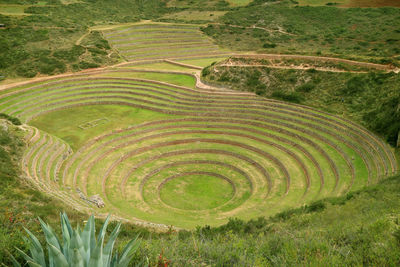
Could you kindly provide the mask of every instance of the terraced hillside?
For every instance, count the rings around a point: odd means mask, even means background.
[[[322,197],[338,195],[354,190],[397,172],[397,163],[391,148],[372,133],[351,121],[306,107],[263,98],[247,93],[197,86],[194,77],[180,72],[159,73],[142,71],[125,67],[57,78],[8,89],[1,92],[0,111],[19,118],[32,127],[26,126],[29,143],[23,165],[29,178],[40,188],[81,209],[89,209],[101,213],[109,212],[133,221],[146,221],[188,228],[206,224],[216,225],[227,221],[229,217],[249,218],[271,215],[287,208],[301,205]],[[85,199],[98,193],[106,204],[101,210]]]
[[[103,34],[111,44],[113,48],[117,49],[122,57],[129,61],[134,61],[173,58],[191,58],[230,55],[232,52],[220,48],[216,45],[212,43],[211,39],[205,36],[199,29],[199,25],[188,25],[162,24],[147,23],[120,27],[104,30]]]

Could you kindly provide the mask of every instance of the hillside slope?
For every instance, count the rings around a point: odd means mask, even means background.
[[[202,79],[214,85],[227,87],[235,90],[250,91],[262,96],[310,106],[332,113],[347,117],[362,124],[366,127],[385,138],[392,146],[396,146],[400,130],[400,110],[398,105],[400,101],[400,93],[398,89],[400,84],[400,74],[393,72],[384,72],[380,70],[363,68],[358,66],[331,62],[287,59],[277,60],[246,58],[237,57],[225,60],[204,69],[202,73]]]

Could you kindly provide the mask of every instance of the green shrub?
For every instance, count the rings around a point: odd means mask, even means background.
[[[286,93],[279,91],[274,91],[271,96],[274,98],[275,98],[286,101],[296,103],[301,103],[304,99],[302,96],[295,92],[291,93]]]
[[[19,76],[29,78],[35,77],[37,75],[37,71],[34,68],[34,66],[27,64],[23,64],[19,66],[18,66],[16,70],[16,72]]]
[[[99,67],[101,65],[97,65],[99,64],[83,61],[79,62],[79,65],[78,65],[80,69],[84,69],[95,68]]]
[[[0,113],[0,118],[3,118],[8,120],[14,124],[15,125],[20,125],[22,124],[20,120],[18,118],[10,116],[9,115],[4,113]]]
[[[277,45],[274,43],[264,43],[263,46],[263,48],[275,48]]]
[[[312,91],[315,87],[315,84],[311,82],[306,83],[299,86],[295,89],[298,92],[308,92]]]

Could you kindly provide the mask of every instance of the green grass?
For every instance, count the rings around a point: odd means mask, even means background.
[[[228,0],[229,3],[233,6],[244,6],[250,3],[251,2],[253,1],[251,0]]]
[[[233,188],[228,182],[217,177],[201,175],[190,175],[173,179],[165,184],[160,191],[160,196],[163,202],[170,206],[180,209],[187,210],[198,210],[211,209],[219,206],[228,201],[233,196]]]
[[[131,65],[127,65],[126,68],[141,69],[155,70],[174,71],[181,71],[188,72],[190,73],[194,71],[193,69],[168,63],[166,62],[162,62],[160,63],[140,64]]]
[[[209,65],[214,62],[220,61],[224,59],[224,57],[218,57],[213,58],[209,58],[193,59],[181,59],[175,60],[181,62],[185,64],[195,65],[196,66],[205,67]]]
[[[194,88],[196,83],[195,78],[189,75],[175,74],[163,73],[159,73],[139,72],[141,71],[135,72],[123,72],[123,69],[121,69],[120,68],[121,72],[113,73],[105,73],[98,76],[105,77],[116,77],[137,78],[142,79],[155,80],[172,84],[180,86],[185,86],[190,88]]]
[[[7,5],[1,4],[0,7],[0,14],[5,15],[18,15],[16,16],[25,15],[29,15],[25,13],[24,12],[25,8],[29,7],[30,6],[18,5]]]
[[[101,105],[97,106],[88,106],[71,109],[57,111],[46,114],[36,118],[29,123],[38,128],[54,135],[64,140],[75,150],[81,147],[87,141],[111,129],[123,128],[132,125],[139,124],[145,121],[160,119],[168,117],[166,115],[141,109],[136,109],[128,107],[112,105]],[[102,118],[108,118],[107,122],[98,126],[84,130],[79,128],[78,126],[91,121]]]

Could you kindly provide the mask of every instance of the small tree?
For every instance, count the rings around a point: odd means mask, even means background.
[[[37,238],[27,229],[25,229],[28,235],[25,241],[29,245],[30,256],[21,250],[17,248],[27,262],[30,267],[48,266],[51,267],[99,267],[103,266],[118,267],[127,267],[134,255],[140,244],[138,237],[127,244],[120,256],[117,252],[113,254],[113,247],[120,231],[121,223],[118,223],[108,239],[108,241],[104,247],[104,240],[109,220],[108,215],[96,239],[95,232],[95,223],[94,216],[90,216],[82,232],[78,226],[76,230],[73,229],[66,214],[62,212],[61,217],[61,225],[63,242],[60,241],[53,229],[39,218],[40,223],[45,236],[48,253],[48,261],[46,261],[43,247]],[[21,266],[11,254],[14,267],[21,267]]]

